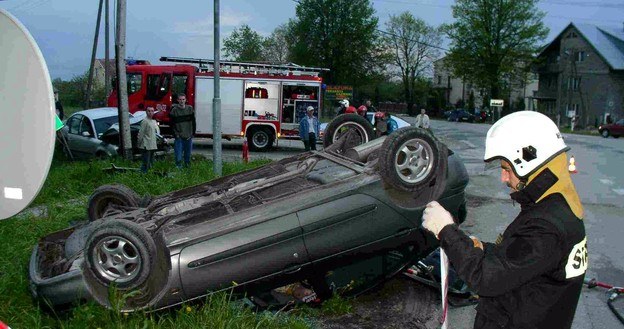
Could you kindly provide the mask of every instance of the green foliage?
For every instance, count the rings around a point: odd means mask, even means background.
[[[279,26],[272,32],[270,36],[264,39],[262,47],[262,56],[263,60],[273,63],[286,63],[290,61],[290,46],[289,38],[291,38],[292,29],[293,29],[292,21]]]
[[[71,80],[67,81],[57,78],[52,81],[54,88],[59,91],[59,99],[64,107],[79,107],[81,110],[85,104],[85,95],[88,78],[88,72],[82,73],[84,74],[74,76]],[[95,83],[92,88],[90,99],[91,99],[91,107],[104,106],[106,103],[105,87]],[[67,110],[64,115],[68,116]]]
[[[262,61],[262,51],[264,40],[262,36],[245,24],[231,33],[228,37],[224,39],[223,46],[224,56],[236,61],[243,61],[247,62]]]
[[[475,108],[475,98],[474,91],[471,90],[470,94],[469,95],[467,106],[469,110],[474,110]]]
[[[383,64],[379,61],[379,57],[382,52],[379,47],[377,30],[378,18],[374,16],[374,10],[370,0],[297,0],[296,17],[293,23],[293,39],[292,53],[294,62],[301,65],[330,68],[330,72],[324,73],[324,79],[327,84],[343,84],[356,86],[364,83],[369,75],[380,70]]]
[[[530,62],[538,49],[538,43],[548,35],[548,28],[544,26],[542,21],[545,14],[537,8],[537,0],[456,0],[453,10],[453,15],[455,22],[445,26],[444,29],[451,41],[451,49],[447,57],[448,63],[452,69],[455,76],[461,76],[473,81],[480,87],[486,88],[490,97],[498,99],[501,95],[500,90],[501,80],[504,75],[513,71],[521,64]]]
[[[423,19],[414,17],[411,13],[406,11],[398,15],[391,15],[389,20],[386,24],[386,29],[388,33],[383,36],[383,42],[385,46],[392,54],[392,64],[397,70],[403,85],[405,101],[408,107],[408,112],[411,116],[416,113],[413,105],[417,103],[417,98],[422,98],[423,93],[417,89],[422,89],[423,82],[422,81],[425,77],[430,75],[433,64],[433,60],[439,56],[439,49],[437,48],[441,43],[442,39],[440,30],[427,24]],[[421,99],[420,104],[425,103]]]

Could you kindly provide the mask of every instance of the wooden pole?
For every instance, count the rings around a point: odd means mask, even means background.
[[[105,97],[108,97],[111,91],[111,73],[109,69],[109,64],[110,60],[109,55],[110,51],[109,50],[109,37],[110,33],[109,20],[109,0],[105,0]]]
[[[132,144],[129,123],[129,113],[127,87],[126,66],[125,57],[126,27],[126,0],[117,0],[117,18],[116,35],[117,35],[115,48],[116,52],[117,83],[118,99],[118,108],[120,132],[120,149],[125,159],[132,159]]]
[[[222,153],[221,124],[221,110],[220,87],[220,37],[220,21],[219,0],[214,0],[214,87],[213,110],[212,114],[213,120],[213,172],[218,177],[222,175]]]
[[[99,34],[101,17],[103,2],[103,0],[100,0],[99,4],[97,20],[94,36],[94,40],[92,49],[92,53],[90,65],[86,91],[85,96],[85,100],[84,109],[90,108],[90,102],[91,90],[93,82],[94,66],[97,49],[98,38]]]

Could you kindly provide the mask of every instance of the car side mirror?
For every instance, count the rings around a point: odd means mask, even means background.
[[[81,135],[84,137],[91,137],[91,134],[87,131],[83,131]]]

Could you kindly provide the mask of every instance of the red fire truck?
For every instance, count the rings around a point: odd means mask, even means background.
[[[220,87],[222,130],[223,137],[227,139],[234,137],[247,137],[251,150],[268,151],[279,138],[298,138],[298,122],[305,116],[308,105],[314,107],[317,117],[320,112],[321,102],[322,80],[319,74],[329,69],[305,67],[296,65],[274,65],[266,64],[220,61]],[[176,65],[151,65],[143,62],[133,65],[127,65],[127,84],[130,113],[140,111],[150,106],[157,110],[155,117],[161,126],[161,130],[166,132],[170,123],[169,112],[177,94],[184,93],[187,97],[187,103],[196,109],[197,136],[212,137],[212,104],[214,92],[214,60],[186,58],[160,57],[160,61],[180,63]],[[115,107],[118,103],[117,92],[113,91],[108,100],[108,105]]]

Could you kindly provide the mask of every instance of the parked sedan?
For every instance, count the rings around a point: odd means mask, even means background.
[[[466,218],[464,189],[468,182],[467,172],[461,160],[427,132],[417,128],[402,128],[391,134],[345,150],[344,143],[348,133],[321,152],[307,152],[251,170],[152,198],[141,198],[129,188],[118,185],[105,185],[95,190],[88,203],[89,222],[44,236],[33,250],[29,269],[32,293],[50,305],[64,305],[81,299],[94,301],[111,308],[111,288],[127,294],[117,309],[131,311],[148,308],[153,310],[174,306],[222,290],[266,291],[288,283],[307,279],[317,290],[319,281],[330,287],[329,273],[348,265],[397,250],[402,251],[399,267],[390,268],[385,262],[379,264],[379,270],[389,275],[411,262],[413,257],[434,249],[437,240],[421,228],[422,211],[427,202],[436,199],[461,222]]]
[[[617,121],[617,122],[609,124],[602,125],[598,127],[599,132],[604,138],[608,138],[610,136],[614,136],[612,137],[617,138],[623,135],[624,135],[624,119],[621,119]]]
[[[86,110],[75,113],[67,119],[64,126],[61,131],[67,142],[67,146],[71,152],[72,156],[78,158],[83,158],[96,157],[101,158],[112,157],[118,155],[119,139],[118,110],[112,107],[105,107]],[[136,140],[141,121],[146,117],[145,111],[140,111],[129,115],[129,119],[133,149],[133,153],[140,153],[136,146]],[[168,148],[163,137],[158,137],[158,141],[159,151],[163,152]]]
[[[463,109],[458,109],[450,112],[447,119],[449,121],[460,122],[474,122],[475,120],[475,116],[467,111]]]

